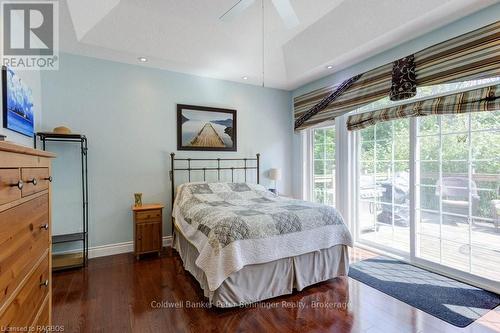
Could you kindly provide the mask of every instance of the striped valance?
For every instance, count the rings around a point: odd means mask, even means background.
[[[361,74],[349,79],[343,82],[337,87],[334,90],[334,91],[324,98],[318,103],[311,108],[300,117],[295,119],[294,128],[299,128],[308,120],[320,112],[322,112],[331,104],[335,101],[347,91],[354,84],[358,81],[361,76]]]
[[[425,49],[414,54],[414,59],[416,70],[417,85],[422,86],[490,77],[500,76],[500,20],[492,24]],[[325,121],[334,119],[339,116],[382,98],[388,96],[391,89],[393,64],[391,63],[364,73],[358,81],[325,108],[304,122],[296,129],[303,129]],[[295,121],[334,91],[337,86],[329,86],[294,98],[294,115]]]
[[[325,109],[303,123],[298,129],[304,129],[322,122],[333,119],[343,114],[359,107],[377,100],[386,96],[391,88],[392,64],[388,64],[363,74],[358,81],[334,101],[329,104]],[[300,96],[294,99],[294,114],[295,120],[310,109],[320,102],[339,86],[332,86],[330,87],[321,89],[305,95]]]
[[[416,101],[382,109],[349,116],[347,124],[348,130],[357,130],[362,129],[380,122],[388,121],[403,118],[432,115],[455,114],[469,112],[491,111],[500,110],[500,84],[484,87],[462,92],[457,92],[424,100]]]

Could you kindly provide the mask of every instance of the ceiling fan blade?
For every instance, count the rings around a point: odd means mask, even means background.
[[[299,23],[299,20],[290,2],[290,0],[272,0],[272,2],[285,24],[285,26],[289,29],[296,27]]]
[[[233,19],[235,17],[239,15],[252,4],[255,0],[240,0],[236,3],[233,6],[218,18],[221,20],[224,21],[229,21]]]

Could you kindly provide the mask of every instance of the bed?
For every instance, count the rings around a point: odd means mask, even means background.
[[[352,238],[341,216],[335,208],[314,203],[277,196],[259,184],[259,155],[254,159],[230,159],[230,161],[243,161],[243,166],[221,166],[223,159],[179,159],[171,154],[171,166],[172,194],[175,199],[172,206],[172,226],[174,231],[173,246],[179,254],[185,268],[199,283],[204,295],[212,305],[219,307],[234,307],[292,293],[294,289],[299,291],[308,286],[337,277],[347,275],[349,264],[347,247],[352,245]],[[175,172],[188,172],[187,181],[175,186]],[[218,165],[210,167],[192,167],[194,161],[215,161]],[[190,176],[192,171],[203,172],[203,181],[193,181]],[[256,182],[247,181],[248,170],[257,170]],[[221,181],[221,173],[225,170],[231,172],[231,181]],[[241,181],[235,180],[235,169],[244,172],[244,177]],[[208,180],[206,174],[210,171],[217,172],[217,180]],[[176,167],[176,161],[187,161],[187,168]],[[250,167],[252,161],[257,163]]]

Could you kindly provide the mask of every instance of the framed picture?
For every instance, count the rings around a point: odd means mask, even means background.
[[[184,150],[211,151],[237,151],[237,143],[236,110],[198,106],[179,104],[177,106],[177,150]]]
[[[13,70],[4,66],[2,68],[2,93],[3,99],[2,103],[3,107],[3,127],[21,134],[32,137],[34,133],[34,115],[32,91],[20,78]]]

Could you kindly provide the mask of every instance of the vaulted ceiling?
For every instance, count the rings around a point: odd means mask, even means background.
[[[197,75],[258,85],[262,85],[262,0],[256,0],[246,9],[229,21],[223,21],[218,18],[239,0],[67,0],[60,2],[60,49],[66,52]],[[264,60],[265,86],[289,90],[343,68],[465,16],[497,2],[495,0],[290,0],[300,23],[291,29],[287,28],[270,0],[263,0],[264,10]],[[149,61],[139,64],[138,57],[146,57]]]

